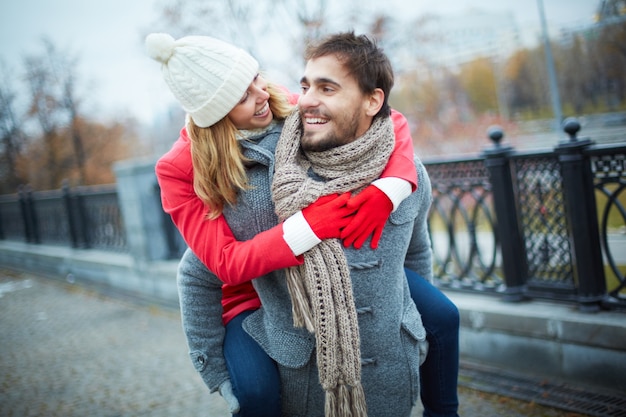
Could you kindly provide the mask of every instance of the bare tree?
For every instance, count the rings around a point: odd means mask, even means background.
[[[16,95],[14,88],[15,80],[9,79],[9,72],[6,68],[4,63],[0,61],[0,193],[8,193],[15,192],[18,186],[22,181],[17,172],[16,161],[25,143],[26,137],[23,131],[22,120],[16,113],[15,105]]]
[[[28,114],[35,118],[41,130],[43,142],[47,157],[43,168],[49,173],[50,182],[49,187],[53,188],[56,184],[54,172],[57,166],[53,144],[59,122],[58,117],[58,107],[56,95],[52,90],[53,82],[45,59],[40,56],[25,57],[26,79],[30,94],[30,102]]]
[[[42,137],[47,156],[45,165],[50,181],[49,187],[55,187],[60,183],[62,174],[74,164],[78,169],[78,183],[86,183],[85,172],[85,159],[83,139],[78,128],[77,121],[80,117],[79,105],[80,101],[77,92],[77,69],[78,59],[69,54],[58,50],[50,40],[44,38],[42,42],[44,47],[43,53],[39,55],[33,55],[25,57],[26,79],[30,94],[29,114],[36,120],[42,133]],[[59,147],[60,136],[71,141],[73,152],[71,157],[55,148]]]
[[[63,95],[62,94],[63,105],[68,114],[69,119],[73,150],[79,175],[79,179],[82,184],[88,182],[85,166],[85,155],[83,139],[79,127],[79,122],[80,116],[78,106],[80,102],[77,98],[75,78],[74,72],[70,70],[70,72],[65,73],[65,77],[61,80]],[[70,69],[75,67],[70,65]]]

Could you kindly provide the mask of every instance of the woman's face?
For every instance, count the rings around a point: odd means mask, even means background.
[[[273,115],[270,109],[268,100],[270,96],[267,90],[267,84],[266,80],[257,74],[237,105],[228,113],[228,117],[233,123],[237,129],[244,130],[263,128],[269,125],[273,118]]]

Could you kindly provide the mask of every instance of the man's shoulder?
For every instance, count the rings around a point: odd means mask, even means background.
[[[432,198],[432,187],[429,175],[426,168],[419,157],[416,155],[414,155],[414,161],[418,177],[418,186],[416,192],[413,194],[417,194],[423,197]]]
[[[409,221],[415,220],[419,213],[429,210],[432,200],[432,191],[430,179],[427,170],[419,158],[415,157],[414,159],[417,173],[418,181],[417,189],[406,198],[390,216],[390,221],[395,224],[402,224]]]

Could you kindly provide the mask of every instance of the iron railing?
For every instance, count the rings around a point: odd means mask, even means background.
[[[575,136],[580,128],[575,120],[570,120],[564,126],[571,139],[560,144],[552,151],[519,153],[510,147],[499,145],[504,133],[496,128],[489,133],[495,145],[478,158],[425,162],[433,187],[433,204],[429,217],[430,232],[433,241],[435,281],[442,288],[497,294],[510,301],[537,298],[577,302],[583,311],[596,311],[601,308],[626,308],[626,178],[625,165],[626,143],[601,146]]]
[[[16,194],[0,196],[0,238],[7,240],[18,240],[38,244],[62,245],[80,248],[100,249],[115,252],[125,252],[127,248],[126,235],[118,202],[116,184],[108,185],[70,188],[65,186],[58,190],[44,191],[32,191],[27,187],[21,187]]]

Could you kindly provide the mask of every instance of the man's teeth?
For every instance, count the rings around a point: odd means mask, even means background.
[[[305,121],[309,124],[321,124],[326,123],[326,120],[321,118],[306,118]]]

